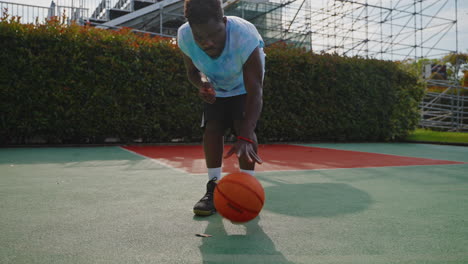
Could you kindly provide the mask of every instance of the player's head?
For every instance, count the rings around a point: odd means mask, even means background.
[[[198,45],[211,57],[216,57],[220,55],[223,49],[226,35],[226,22],[220,0],[185,0],[185,7],[184,12],[192,30],[193,37]]]
[[[212,20],[222,23],[224,15],[220,0],[185,0],[185,6],[184,10],[185,16],[190,24],[205,24]]]

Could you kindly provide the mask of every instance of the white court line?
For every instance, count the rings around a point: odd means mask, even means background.
[[[122,149],[126,151],[136,155],[144,158],[147,159],[151,160],[151,161],[163,166],[174,170],[181,173],[190,174],[189,172],[179,168],[176,168],[171,165],[160,160],[148,157],[144,155],[138,153],[134,151],[129,150],[123,147],[119,147]]]

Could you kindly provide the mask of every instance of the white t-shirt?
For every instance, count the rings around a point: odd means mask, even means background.
[[[227,15],[226,38],[225,46],[220,56],[216,58],[212,58],[203,51],[196,43],[193,37],[191,29],[188,22],[182,25],[178,30],[178,45],[182,51],[190,58],[199,71],[206,75],[216,91],[216,97],[229,97],[244,94],[246,93],[243,77],[243,66],[255,48],[259,47],[261,52],[261,57],[264,69],[264,59],[265,55],[263,51],[264,43],[262,38],[253,24],[241,18]]]

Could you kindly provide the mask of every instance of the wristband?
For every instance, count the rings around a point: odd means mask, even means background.
[[[248,138],[242,137],[243,136],[238,136],[237,138],[238,140],[242,140],[250,143],[252,144],[256,143],[254,141]]]

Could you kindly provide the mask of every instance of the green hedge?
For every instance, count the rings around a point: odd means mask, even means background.
[[[318,55],[281,44],[267,49],[268,66],[267,81],[265,88],[265,106],[264,110],[265,136],[271,139],[294,141],[328,140],[364,141],[391,140],[402,137],[415,128],[419,121],[418,105],[423,95],[423,87],[417,83],[417,78],[401,70],[398,63],[369,59],[342,57],[336,55],[324,54]]]
[[[52,20],[44,25],[24,25],[5,17],[0,22],[0,113],[0,144],[27,143],[39,138],[48,143],[98,143],[109,137],[119,138],[124,144],[140,138],[145,142],[170,142],[177,139],[187,142],[200,142],[202,132],[199,127],[202,107],[195,90],[187,80],[181,54],[173,40],[136,35],[127,29],[116,32],[75,25],[65,26],[57,20]],[[275,45],[266,49],[267,57],[267,67],[264,91],[264,108],[258,134],[261,141],[368,140],[388,140],[407,135],[418,123],[417,105],[422,96],[422,90],[416,83],[415,78],[399,69],[396,63],[323,54],[318,55],[285,45]]]

